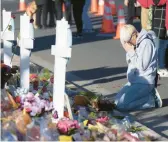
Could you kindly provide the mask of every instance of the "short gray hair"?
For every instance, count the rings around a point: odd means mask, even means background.
[[[120,39],[121,43],[128,42],[131,38],[131,37],[134,32],[137,32],[136,28],[132,25],[128,24],[126,25],[125,25],[121,28],[120,33]]]

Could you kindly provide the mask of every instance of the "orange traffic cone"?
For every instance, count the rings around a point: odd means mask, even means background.
[[[97,13],[98,9],[98,0],[91,0],[91,13]]]
[[[20,0],[19,5],[19,11],[25,11],[26,9],[26,5],[25,0]]]
[[[110,6],[112,10],[112,14],[113,16],[117,15],[116,11],[116,7],[115,2],[114,0],[109,0]]]
[[[100,15],[100,16],[104,14],[104,0],[99,0],[98,7],[98,13],[95,15]]]
[[[65,12],[65,5],[63,3],[62,7],[62,11]]]
[[[102,28],[100,32],[103,33],[111,33],[115,32],[114,23],[113,22],[113,18],[110,6],[108,2],[108,0],[105,0],[104,17],[103,15],[103,17]]]
[[[118,11],[119,9],[118,16],[118,23],[116,32],[116,36],[112,39],[120,39],[120,30],[126,23],[124,14],[124,10],[123,6],[119,6],[119,7]]]

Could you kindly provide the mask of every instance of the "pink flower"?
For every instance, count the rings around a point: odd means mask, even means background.
[[[46,101],[45,100],[41,100],[40,104],[39,105],[40,108],[44,108],[45,106]]]
[[[24,102],[23,106],[24,104],[24,108],[31,108],[32,104],[31,106],[31,103],[27,102]]]
[[[45,104],[45,111],[50,111],[51,110],[51,106],[49,101],[46,101]]]
[[[61,132],[59,133],[66,134],[72,129],[78,129],[79,127],[78,122],[75,120],[70,120],[66,119],[68,120],[60,120],[57,124],[58,130]]]
[[[102,123],[106,123],[109,119],[109,117],[105,116],[106,117],[97,118],[96,121]]]
[[[41,109],[39,107],[33,106],[32,106],[31,110],[32,108],[32,112],[30,114],[31,116],[35,116],[37,114],[41,113]]]
[[[29,101],[35,100],[34,99],[34,94],[30,92],[26,95],[26,99]]]
[[[54,82],[54,76],[51,76],[50,81],[53,85]]]

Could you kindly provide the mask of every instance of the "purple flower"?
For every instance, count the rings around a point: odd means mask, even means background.
[[[37,114],[41,113],[41,109],[35,106],[32,106],[31,110],[32,108],[32,112],[30,114],[31,116],[35,116]]]
[[[29,92],[26,96],[26,100],[29,101],[33,101],[35,98],[33,93]]]
[[[46,101],[45,100],[41,100],[40,104],[39,105],[40,108],[45,108],[45,105]]]
[[[53,116],[54,119],[57,119],[58,117],[58,112],[55,110],[52,116]]]
[[[24,108],[31,108],[32,104],[31,106],[31,103],[27,102],[24,102],[23,106],[24,104]]]

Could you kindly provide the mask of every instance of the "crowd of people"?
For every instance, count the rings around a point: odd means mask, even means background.
[[[72,21],[72,12],[77,29],[77,34],[73,36],[78,38],[82,37],[82,31],[84,30],[88,30],[92,31],[92,28],[88,29],[83,28],[84,24],[83,21],[83,17],[87,18],[88,16],[86,11],[87,11],[90,4],[90,0],[50,0],[34,0],[34,2],[36,6],[36,13],[34,13],[34,28],[37,29],[42,29],[51,28],[56,26],[56,20],[61,20],[65,14],[65,17],[69,24],[71,25]],[[64,14],[63,12],[63,5],[64,3],[65,12]],[[49,12],[49,17],[48,15]],[[86,3],[86,7],[85,5]],[[84,10],[85,9],[87,10]]]

